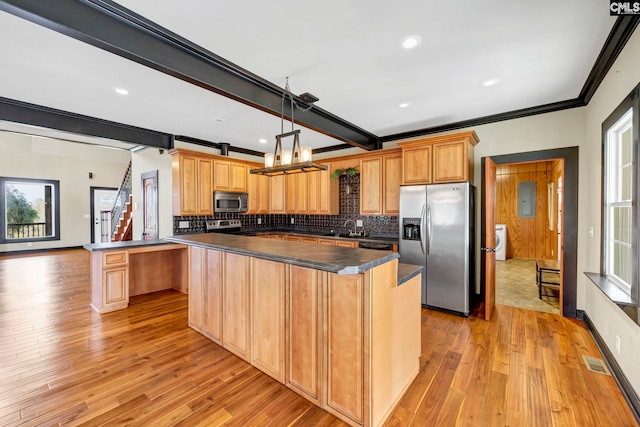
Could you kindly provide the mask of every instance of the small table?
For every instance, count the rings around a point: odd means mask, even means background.
[[[559,281],[560,268],[560,263],[558,260],[542,259],[536,259],[536,280],[539,291],[539,298],[542,299],[542,287],[550,287],[554,288],[559,289],[560,283],[556,282],[545,281],[543,277],[543,273],[548,273],[557,274]],[[560,298],[553,295],[549,295],[545,293],[545,296],[549,297]]]

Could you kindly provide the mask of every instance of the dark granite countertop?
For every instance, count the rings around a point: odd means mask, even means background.
[[[339,274],[358,274],[400,257],[398,253],[365,249],[342,248],[333,246],[313,245],[306,243],[282,240],[258,238],[245,236],[216,233],[205,233],[167,237],[164,239],[170,242],[191,245],[218,250],[301,266]]]
[[[424,266],[413,265],[409,264],[399,263],[398,266],[398,278],[397,285],[399,286],[404,283],[408,281],[421,273],[425,274],[424,273]]]
[[[255,231],[256,235],[275,234],[282,234],[313,237],[318,238],[325,238],[352,241],[370,242],[377,243],[375,242],[398,244],[398,237],[378,236],[359,236],[355,237],[335,236],[340,233],[333,233],[321,231],[303,231],[281,230],[273,230],[265,231],[259,230],[261,231]]]
[[[166,245],[172,243],[162,239],[156,239],[154,240],[143,240],[121,241],[105,243],[87,244],[83,246],[86,250],[93,251],[100,251],[118,249],[128,249],[132,248],[149,246],[162,245]]]

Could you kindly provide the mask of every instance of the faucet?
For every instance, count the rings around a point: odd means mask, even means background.
[[[349,222],[353,223],[353,231],[349,230],[349,235],[352,236],[357,235],[357,227],[356,222],[350,219],[348,220],[346,220],[344,224],[344,227],[347,227],[347,225]]]

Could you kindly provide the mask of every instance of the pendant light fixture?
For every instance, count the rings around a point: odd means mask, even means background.
[[[298,108],[304,111],[307,111],[312,108],[312,104],[319,99],[308,93],[302,94],[301,98],[310,104],[308,108],[304,109],[297,105],[291,94],[287,77],[282,99],[281,118],[281,133],[275,136],[276,142],[274,152],[265,154],[264,168],[250,170],[250,174],[255,174],[271,176],[319,171],[329,169],[326,165],[319,164],[312,161],[312,150],[310,146],[300,146],[299,138],[300,130],[294,130],[294,109]],[[290,101],[291,119],[291,131],[284,133],[284,111],[285,99],[288,97]],[[292,150],[283,150],[282,145],[282,140],[293,136]]]

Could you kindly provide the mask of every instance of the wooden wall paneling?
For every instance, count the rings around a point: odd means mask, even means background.
[[[503,223],[507,225],[507,258],[553,258],[551,250],[557,242],[548,226],[548,184],[552,178],[548,171],[552,166],[552,162],[533,162],[520,164],[501,165],[497,168],[496,185],[496,223]],[[518,184],[527,181],[536,182],[536,218],[518,218]]]

